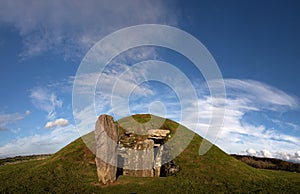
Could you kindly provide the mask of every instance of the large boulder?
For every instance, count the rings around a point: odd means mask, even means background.
[[[96,123],[95,129],[96,149],[96,156],[95,161],[96,159],[97,172],[98,178],[100,183],[105,184],[116,181],[117,175],[117,153],[118,131],[118,126],[114,122],[113,117],[106,115],[100,115]]]

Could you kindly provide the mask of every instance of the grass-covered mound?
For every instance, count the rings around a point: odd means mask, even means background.
[[[214,145],[204,156],[198,156],[198,149],[203,139],[196,134],[189,145],[175,160],[182,170],[175,175],[168,177],[142,178],[134,177],[126,177],[120,176],[115,184],[103,187],[99,186],[97,182],[96,167],[94,161],[94,156],[81,139],[78,139],[47,159],[41,160],[27,161],[20,163],[0,166],[0,193],[188,193],[211,192],[245,192],[296,193],[300,191],[300,174],[280,171],[261,170],[253,168],[243,163],[228,155]],[[177,123],[167,120],[164,127],[176,131]],[[135,119],[140,122],[146,122],[149,116],[145,115],[136,115]],[[187,128],[185,133],[192,133]],[[89,136],[93,137],[92,132]]]

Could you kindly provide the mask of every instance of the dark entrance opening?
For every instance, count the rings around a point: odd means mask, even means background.
[[[118,155],[117,160],[117,178],[122,175],[123,175],[124,160],[124,158],[120,155]]]

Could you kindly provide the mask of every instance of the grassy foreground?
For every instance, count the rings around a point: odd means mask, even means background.
[[[21,163],[0,166],[0,193],[190,193],[213,192],[238,192],[247,193],[251,192],[274,193],[298,193],[300,190],[300,173],[255,169],[243,163],[228,155],[214,145],[204,156],[198,156],[198,149],[203,139],[196,134],[191,143],[174,161],[181,166],[181,171],[175,175],[170,177],[145,178],[129,177],[120,176],[116,183],[108,186],[99,186],[97,182],[96,167],[94,161],[94,156],[80,138],[76,140],[55,154],[43,160],[26,161]],[[179,125],[168,120],[165,127],[175,127]],[[145,115],[139,115],[135,117],[144,121]],[[192,133],[188,129],[186,133]]]

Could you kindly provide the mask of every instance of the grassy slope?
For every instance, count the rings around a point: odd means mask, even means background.
[[[300,191],[300,174],[279,171],[257,170],[233,158],[214,146],[203,156],[198,156],[198,151],[202,138],[198,136],[195,136],[188,148],[175,159],[176,163],[179,164],[182,170],[174,176],[169,177],[149,178],[125,177],[121,176],[115,184],[104,187],[99,187],[97,183],[96,167],[94,161],[94,156],[85,145],[81,139],[76,140],[49,158],[38,161],[29,161],[17,164],[11,165],[0,166],[0,193],[10,192],[25,193],[43,193],[47,192],[54,193],[135,193],[183,193],[218,192],[277,192],[295,193]],[[175,123],[168,121],[167,127],[176,127]],[[146,119],[142,115],[138,115],[137,120],[141,121]]]

